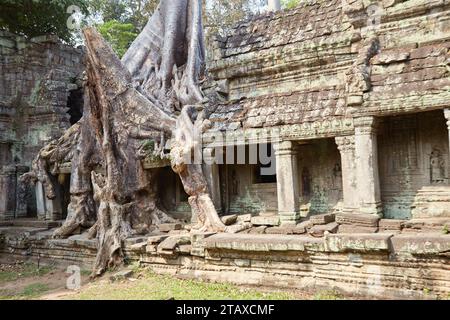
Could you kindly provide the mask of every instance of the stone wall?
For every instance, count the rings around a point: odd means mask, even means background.
[[[70,120],[68,100],[71,91],[78,89],[77,81],[83,70],[83,51],[64,44],[52,36],[47,36],[28,39],[0,30],[0,148],[1,152],[0,161],[0,171],[4,167],[11,167],[6,171],[15,176],[25,172],[41,148],[48,142],[61,136],[64,131],[71,125]],[[34,201],[28,196],[28,211],[34,212]],[[12,188],[0,187],[1,192],[10,192]],[[18,168],[14,174],[12,168]],[[27,209],[19,215],[26,214]],[[15,208],[9,208],[14,212]]]
[[[353,119],[367,115],[384,116],[438,109],[442,109],[449,106],[450,73],[448,68],[450,25],[450,5],[444,1],[415,0],[372,2],[360,0],[304,1],[297,9],[264,15],[237,25],[227,36],[216,43],[214,59],[209,66],[211,75],[222,84],[230,100],[216,107],[211,117],[214,126],[212,130],[228,130],[243,134],[250,129],[273,127],[281,128],[286,139],[307,139],[346,135],[353,130]],[[375,16],[370,12],[377,8]]]
[[[149,266],[155,272],[190,279],[289,289],[295,289],[317,293],[321,291],[333,291],[349,295],[376,298],[421,299],[447,299],[450,294],[450,276],[449,265],[450,236],[440,234],[329,234],[322,238],[314,238],[303,235],[208,234],[190,234],[179,232],[172,234],[162,234],[126,239],[124,251],[129,261],[140,261],[140,266]],[[61,240],[51,240],[51,230],[41,229],[14,232],[12,228],[0,228],[0,262],[26,260],[65,265],[76,265],[87,268],[92,267],[96,252],[96,242],[80,235]]]

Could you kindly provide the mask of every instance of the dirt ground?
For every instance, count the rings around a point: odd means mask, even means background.
[[[36,299],[41,300],[166,300],[170,299],[181,300],[225,300],[229,299],[236,300],[322,300],[355,299],[351,297],[345,297],[333,291],[321,291],[314,294],[298,291],[256,287],[245,287],[228,284],[219,284],[188,280],[182,280],[167,276],[157,275],[147,269],[128,267],[126,271],[132,271],[126,276],[118,276],[118,271],[107,273],[101,278],[94,281],[89,279],[89,272],[81,269],[81,288],[75,291],[66,289],[67,280],[72,275],[63,268],[54,266],[39,266],[28,263],[10,263],[8,264],[0,264],[0,300]]]

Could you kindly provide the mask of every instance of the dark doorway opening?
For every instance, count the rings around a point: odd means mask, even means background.
[[[70,116],[70,124],[73,125],[77,123],[81,118],[83,114],[84,99],[83,96],[83,90],[82,88],[70,91],[67,104],[68,109],[68,113]]]

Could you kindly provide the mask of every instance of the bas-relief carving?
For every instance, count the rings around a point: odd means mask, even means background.
[[[443,185],[447,183],[446,169],[448,145],[448,134],[444,118],[440,112],[430,112],[411,116],[404,116],[387,119],[380,134],[380,170],[382,199],[384,207],[384,214],[385,218],[406,219],[411,218],[411,208],[419,191],[424,187],[431,185]]]
[[[299,146],[299,159],[300,177],[301,189],[300,199],[302,215],[307,215],[323,213],[327,213],[340,208],[343,196],[342,177],[342,167],[340,155],[336,145],[333,140],[321,140],[313,142],[309,145]]]
[[[436,147],[434,147],[432,152],[430,155],[430,178],[432,184],[444,184],[446,180],[445,173],[445,161],[443,157],[443,155],[440,149]]]

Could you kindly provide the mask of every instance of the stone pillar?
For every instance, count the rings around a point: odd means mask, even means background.
[[[36,197],[37,211],[38,219],[41,220],[57,221],[62,219],[62,215],[61,196],[59,188],[55,188],[55,193],[56,197],[53,199],[48,199],[45,193],[45,189],[41,182],[38,181],[36,184]]]
[[[378,120],[374,117],[364,117],[355,119],[355,153],[358,195],[359,193],[360,212],[363,213],[382,215],[382,208],[380,187],[378,161],[377,131],[378,125]]]
[[[15,218],[23,218],[27,217],[27,207],[28,189],[28,185],[25,183],[20,181],[21,176],[29,171],[29,167],[25,166],[16,166],[16,187],[17,185],[16,192],[16,203]]]
[[[16,199],[16,170],[15,166],[5,166],[1,172],[0,170],[0,220],[9,220],[13,219],[15,215]]]
[[[203,159],[204,157],[203,171],[206,177],[208,184],[209,189],[213,202],[218,213],[222,212],[221,190],[220,177],[219,166],[215,160],[215,156],[214,149],[208,149],[210,148],[204,150]]]
[[[278,210],[281,223],[295,223],[300,219],[299,208],[299,179],[298,175],[297,150],[295,143],[291,141],[283,141],[274,145],[276,161],[277,189],[278,201]]]
[[[38,181],[35,186],[36,202],[37,212],[37,216],[39,220],[45,220],[46,218],[46,204],[44,187],[40,181]]]
[[[448,182],[450,185],[450,109],[444,109],[444,115],[447,121],[446,124],[447,124],[449,140],[449,151],[448,168]]]
[[[355,156],[355,136],[346,136],[344,137],[336,137],[336,143],[340,152],[341,156],[342,171],[343,195],[344,206],[343,210],[347,213],[354,213],[358,212],[359,208],[359,201],[357,185],[357,178]]]

